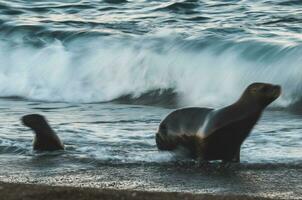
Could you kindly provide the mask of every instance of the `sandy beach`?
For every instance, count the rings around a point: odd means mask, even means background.
[[[11,183],[6,183],[0,182],[0,193],[1,199],[10,200],[42,200],[83,200],[88,199],[92,200],[96,199],[121,200],[150,200],[148,199],[157,200],[176,200],[180,199],[193,200],[197,199],[218,200],[239,200],[243,199],[247,200],[252,199],[267,200],[270,198],[262,198],[250,196],[240,195],[220,195],[198,194],[183,193],[173,192],[154,192],[140,191],[122,190],[104,189],[73,187],[52,186],[31,184]]]
[[[95,169],[85,170],[81,172],[73,171],[63,173],[51,172],[48,175],[45,171],[37,172],[32,172],[28,174],[22,172],[17,175],[8,172],[0,175],[0,180],[5,183],[1,184],[1,196],[5,195],[5,200],[14,199],[101,199],[139,199],[186,199],[227,199],[301,199],[301,170],[299,166],[286,166],[246,165],[243,164],[226,169],[218,169],[213,166],[213,169],[201,169],[197,167],[186,165],[166,165],[162,166],[126,165],[128,166],[120,165],[111,166],[105,165],[97,165]],[[143,191],[139,192],[132,193],[135,191]]]

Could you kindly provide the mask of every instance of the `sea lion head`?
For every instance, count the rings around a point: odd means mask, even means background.
[[[255,82],[257,83],[253,83],[247,87],[242,96],[240,99],[240,101],[248,101],[253,100],[251,101],[255,102],[263,108],[267,106],[279,97],[281,93],[281,86],[267,83],[263,83]]]
[[[45,120],[44,116],[37,114],[28,114],[30,115],[26,115],[21,118],[22,123],[26,126],[35,130],[38,130],[44,127],[48,127],[48,125],[46,119]]]

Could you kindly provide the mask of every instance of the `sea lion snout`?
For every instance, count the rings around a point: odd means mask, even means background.
[[[281,94],[281,86],[277,85],[271,85],[270,89],[268,89],[270,90],[266,92],[269,99],[271,99],[273,101],[278,98]]]
[[[272,94],[273,92],[273,97],[278,98],[281,94],[282,90],[280,85],[274,85],[273,87],[273,91]]]

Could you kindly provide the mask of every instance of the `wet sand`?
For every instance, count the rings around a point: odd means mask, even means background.
[[[4,173],[0,174],[0,180],[9,184],[2,184],[1,195],[11,195],[4,199],[20,199],[23,194],[26,196],[21,199],[37,199],[37,196],[42,195],[44,200],[51,198],[49,196],[65,199],[98,199],[134,199],[186,199],[227,199],[302,199],[302,170],[300,165],[260,164],[244,164],[236,165],[223,169],[216,166],[211,166],[207,169],[194,166],[190,164],[172,164],[166,165],[160,165],[156,164],[152,165],[120,164],[116,165],[96,164],[93,168],[74,171],[59,172],[50,170],[32,171],[26,174],[23,170],[16,174],[8,170]],[[21,163],[20,166],[24,169],[28,166]],[[134,191],[142,191],[134,193],[139,197],[132,197]],[[35,184],[33,185],[23,185],[25,184]]]
[[[183,193],[173,192],[155,192],[139,191],[123,190],[103,189],[89,188],[73,187],[51,186],[42,185],[10,183],[0,183],[0,193],[1,199],[10,200],[42,200],[40,199],[47,200],[98,200],[102,199],[115,200],[150,200],[148,199],[157,200],[184,200],[182,199],[191,200],[199,199],[216,200],[236,200],[247,199],[245,200],[254,199],[259,199],[264,200],[270,198],[262,198],[243,195],[220,195],[198,194]]]

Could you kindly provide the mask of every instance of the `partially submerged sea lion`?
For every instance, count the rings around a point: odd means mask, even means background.
[[[64,146],[57,135],[56,134],[51,128],[44,117],[44,116],[37,114],[29,114],[31,115],[26,115],[22,117],[22,121],[24,125],[32,129],[35,133],[35,135],[33,143],[33,148],[34,150],[43,151],[47,151],[64,150]]]
[[[221,160],[224,162],[240,162],[240,149],[241,145],[248,135],[260,117],[263,110],[272,102],[280,96],[281,92],[281,86],[264,83],[254,83],[248,86],[238,101],[231,105],[217,110],[206,108],[192,107],[179,109],[170,113],[162,121],[156,134],[156,143],[159,150],[175,150],[181,147],[189,151],[191,157],[202,161]]]

